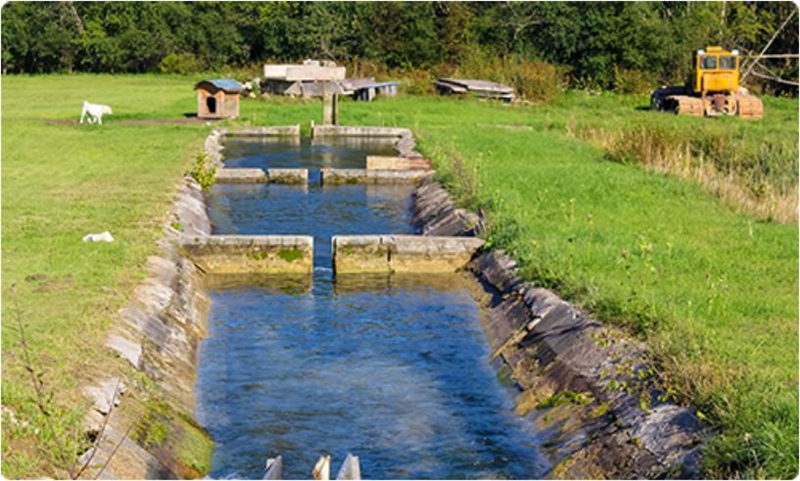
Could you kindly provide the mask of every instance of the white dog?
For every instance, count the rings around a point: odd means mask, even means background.
[[[94,104],[84,100],[82,112],[80,120],[81,125],[84,121],[85,116],[87,119],[88,123],[96,123],[102,124],[102,116],[105,114],[112,114],[112,110],[110,106],[101,104]]]

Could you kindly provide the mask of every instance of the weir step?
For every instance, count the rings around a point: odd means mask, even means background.
[[[336,274],[349,273],[441,273],[454,272],[465,267],[484,242],[481,238],[469,237],[445,237],[398,235],[365,235],[361,236],[333,236],[332,243],[334,270]]]
[[[194,262],[201,271],[214,274],[275,273],[311,273],[313,269],[313,237],[298,235],[258,235],[254,236],[227,235],[200,237],[182,241],[180,247]]]
[[[308,184],[308,169],[272,168],[265,170],[258,168],[221,168],[216,171],[215,178],[215,182],[222,184],[242,184],[265,183],[296,184]]]

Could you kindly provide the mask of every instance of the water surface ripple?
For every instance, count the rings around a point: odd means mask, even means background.
[[[500,384],[488,360],[489,355],[476,304],[457,276],[352,276],[333,281],[330,266],[330,236],[336,234],[408,233],[408,187],[358,186],[323,187],[313,183],[309,186],[215,186],[210,196],[210,212],[216,233],[261,234],[303,234],[315,236],[315,270],[312,284],[275,278],[216,283],[210,290],[209,336],[201,344],[196,392],[199,422],[209,430],[216,444],[210,475],[217,478],[257,479],[263,475],[265,458],[283,455],[286,479],[307,478],[319,454],[331,453],[333,476],[348,451],[360,457],[364,479],[531,479],[545,473],[531,424],[515,415],[510,391]],[[227,145],[228,166],[245,159],[249,166],[334,165],[362,166],[368,145],[325,147],[308,144],[254,146],[252,142],[234,142]],[[315,157],[315,150],[324,149],[325,159]]]

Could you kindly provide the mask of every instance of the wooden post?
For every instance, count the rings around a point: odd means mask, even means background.
[[[322,125],[333,125],[333,100],[332,95],[328,93],[327,86],[327,82],[323,82],[322,85],[323,109],[323,114]]]
[[[332,124],[338,127],[339,123],[339,93],[334,93],[332,97]]]

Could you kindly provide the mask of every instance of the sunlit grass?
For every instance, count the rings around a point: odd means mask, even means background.
[[[402,97],[369,103],[341,102],[343,124],[400,126],[414,129],[425,153],[434,158],[443,179],[470,207],[484,206],[490,219],[490,242],[515,254],[527,279],[552,287],[602,320],[619,324],[646,340],[676,398],[693,403],[720,430],[706,456],[707,476],[790,477],[796,474],[798,443],[798,225],[767,222],[720,201],[701,183],[615,161],[587,132],[648,129],[698,141],[708,137],[727,145],[733,141],[744,160],[766,148],[771,182],[796,181],[797,101],[767,100],[764,121],[691,119],[648,112],[644,96],[592,96],[571,92],[546,105],[519,106],[435,97]],[[176,185],[193,161],[209,126],[147,122],[178,119],[195,110],[194,78],[146,76],[3,77],[2,90],[2,288],[2,403],[21,416],[32,415],[30,387],[21,365],[13,321],[14,305],[18,302],[35,352],[60,403],[67,412],[82,406],[77,385],[115,361],[103,345],[111,319],[142,277],[146,257],[153,253]],[[321,105],[313,100],[243,100],[239,125],[273,125],[321,123]],[[35,447],[34,432],[3,423],[3,472],[6,477],[61,475]],[[110,104],[115,111],[102,126],[76,126],[82,100]],[[109,230],[117,240],[111,244],[83,244],[82,235]],[[77,421],[65,415],[63,425]]]

